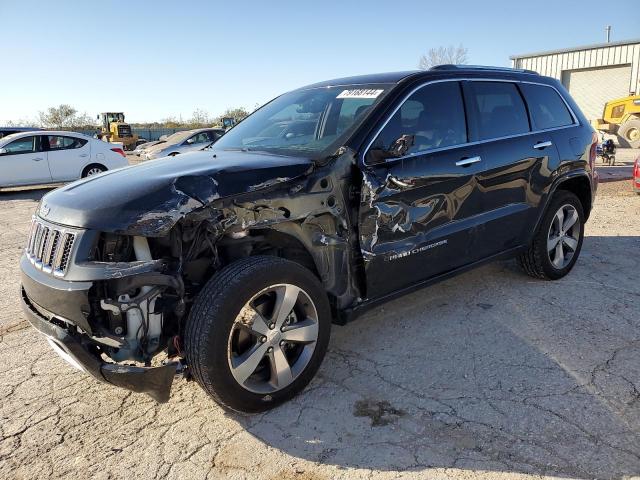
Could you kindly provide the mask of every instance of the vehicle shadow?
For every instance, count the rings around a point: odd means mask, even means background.
[[[0,202],[15,200],[28,200],[39,201],[44,195],[58,187],[56,186],[37,186],[39,187],[6,190],[0,191]]]
[[[316,380],[296,399],[274,410],[257,416],[235,418],[253,435],[266,444],[299,458],[345,468],[363,468],[388,471],[420,471],[436,467],[596,478],[614,478],[640,474],[640,287],[637,281],[640,261],[629,253],[640,251],[640,237],[586,237],[579,263],[570,275],[554,283],[525,277],[513,260],[490,265],[402,298],[369,313],[345,327],[334,327],[330,349]]]

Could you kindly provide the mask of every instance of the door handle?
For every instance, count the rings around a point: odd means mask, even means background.
[[[37,158],[33,158],[32,160],[38,162],[38,161],[42,161],[44,159],[41,157],[35,157]]]
[[[88,154],[84,153],[86,154],[81,154],[80,156],[81,158],[85,158],[88,157]]]
[[[536,143],[533,147],[535,149],[541,150],[545,148],[549,147],[553,145],[551,141],[543,141],[545,142],[540,142]]]
[[[455,165],[465,167],[475,163],[477,163],[481,161],[481,157],[479,156],[473,156],[475,157],[464,158],[456,162]]]
[[[394,176],[390,174],[387,177],[387,181],[392,183],[398,187],[403,188],[409,188],[413,186],[409,183],[404,182],[400,180]]]

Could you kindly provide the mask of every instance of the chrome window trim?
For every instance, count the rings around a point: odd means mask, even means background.
[[[521,137],[529,135],[554,131],[579,126],[580,122],[570,106],[567,102],[564,97],[556,87],[544,83],[527,80],[521,80],[486,78],[473,78],[461,77],[447,79],[433,80],[423,83],[413,89],[403,97],[401,101],[386,119],[367,145],[363,152],[361,160],[363,165],[369,166],[365,160],[367,154],[373,143],[390,120],[411,96],[421,89],[429,85],[437,83],[450,82],[475,81],[482,82],[501,82],[519,84],[532,84],[552,88],[561,98],[572,117],[573,123],[565,126],[542,129],[511,135],[469,142],[438,148],[422,150],[401,157],[386,159],[384,163],[390,163],[409,158],[430,153],[435,153],[469,146],[473,146],[489,142],[497,141]],[[526,100],[522,98],[527,108]],[[466,108],[465,110],[465,121],[466,119]]]

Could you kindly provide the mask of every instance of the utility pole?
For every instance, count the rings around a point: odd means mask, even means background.
[[[605,28],[606,34],[606,42],[609,43],[610,43],[611,25],[607,25]]]

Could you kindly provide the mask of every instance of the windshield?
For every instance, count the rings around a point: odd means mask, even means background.
[[[283,155],[321,157],[331,154],[363,120],[374,105],[381,100],[392,86],[377,84],[375,85],[352,85],[299,90],[287,93],[270,102],[234,127],[216,142],[212,147],[217,150],[263,151]]]

